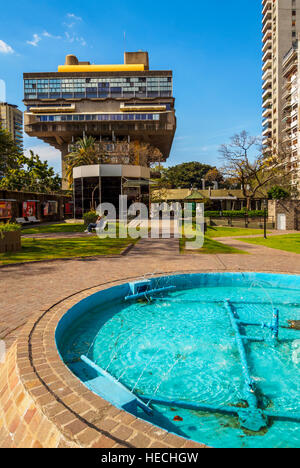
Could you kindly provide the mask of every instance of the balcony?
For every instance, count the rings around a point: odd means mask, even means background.
[[[265,0],[262,2],[263,6],[262,15],[265,16],[268,12],[269,10],[271,13],[272,9],[272,1],[270,0]]]
[[[286,77],[291,73],[294,71],[296,72],[298,68],[298,62],[296,58],[295,60],[290,62],[284,67],[283,71],[283,75]]]
[[[269,79],[271,82],[272,76],[272,71],[271,69],[267,69],[263,74],[262,78],[263,82],[267,82]]]
[[[282,99],[284,100],[291,96],[292,92],[292,91],[291,87],[290,87],[286,89],[282,95]]]
[[[263,55],[263,59],[262,59],[264,63],[268,61],[267,60],[272,58],[272,48],[270,47],[271,48],[267,48]]]
[[[263,128],[262,135],[265,137],[271,137],[272,133],[272,129],[271,126],[267,126],[266,128]]]
[[[290,100],[286,100],[283,104],[283,110],[286,110],[290,108],[292,104],[291,105],[291,100],[289,99]]]
[[[267,117],[267,118],[263,120],[262,124],[263,128],[268,128],[268,130],[271,126],[271,117]]]
[[[264,44],[267,40],[272,39],[272,30],[270,29],[269,28],[263,36],[262,41]]]
[[[293,129],[298,126],[298,119],[297,119],[293,121],[292,120],[290,127],[291,125],[291,129]]]
[[[271,49],[272,51],[272,42],[270,38],[269,40],[265,42],[262,49],[263,53],[264,53],[268,50],[266,49]]]
[[[268,90],[268,89],[272,90],[272,75],[269,75],[267,80],[264,81],[262,85],[262,89],[264,90]]]
[[[285,66],[292,58],[296,58],[297,56],[297,47],[293,47],[284,55],[283,60],[283,66]]]
[[[272,69],[272,61],[270,57],[265,63],[264,63],[262,68],[263,72],[267,72],[265,71],[270,70]]]
[[[266,118],[272,115],[272,107],[267,108],[262,114],[262,117],[265,118]]]
[[[270,87],[264,91],[262,95],[263,100],[265,100],[268,96],[268,98],[272,98],[272,88]]]
[[[273,103],[272,99],[270,98],[272,97],[268,98],[268,99],[263,101],[262,108],[264,109],[271,108],[271,107]]]
[[[265,35],[267,31],[271,31],[272,29],[272,23],[271,19],[268,19],[265,23],[262,29],[263,36],[264,35]]]

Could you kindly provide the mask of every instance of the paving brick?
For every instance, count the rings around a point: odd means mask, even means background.
[[[134,447],[139,448],[148,448],[151,444],[152,443],[150,438],[140,433],[138,433],[134,438],[130,440],[130,442]]]
[[[112,431],[112,435],[117,438],[121,440],[127,441],[131,436],[133,434],[133,430],[129,427],[124,425],[120,426],[119,426],[114,430]]]

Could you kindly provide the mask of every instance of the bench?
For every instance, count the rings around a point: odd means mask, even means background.
[[[30,222],[31,221],[27,220],[23,217],[24,218],[16,218],[16,223],[23,225],[24,224],[29,224]]]
[[[30,216],[32,217],[28,217],[28,221],[31,223],[40,223],[40,219],[39,221],[35,216]]]

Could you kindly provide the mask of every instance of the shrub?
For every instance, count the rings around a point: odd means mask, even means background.
[[[205,217],[218,218],[224,217],[233,218],[244,218],[248,215],[248,217],[252,218],[257,217],[263,217],[264,215],[264,211],[262,210],[253,210],[248,212],[245,210],[234,210],[230,211],[223,211],[221,216],[221,211],[206,211],[205,213]]]
[[[21,226],[17,224],[13,223],[0,223],[0,232],[2,233],[6,232],[19,231],[21,230]]]
[[[17,224],[13,223],[0,223],[0,239],[3,239],[4,237],[4,233],[9,232],[16,232],[21,230],[21,226]]]
[[[99,215],[98,215],[96,211],[90,211],[86,213],[85,213],[83,217],[84,219],[84,224],[87,226],[92,223],[96,223],[96,221]]]

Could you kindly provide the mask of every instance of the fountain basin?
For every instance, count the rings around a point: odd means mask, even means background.
[[[284,411],[299,413],[299,366],[297,356],[297,343],[300,337],[297,330],[289,328],[289,322],[300,320],[300,276],[251,273],[215,273],[210,274],[180,275],[151,279],[153,288],[176,288],[147,301],[126,303],[124,298],[130,296],[130,285],[126,284],[102,291],[85,299],[70,309],[59,322],[56,331],[57,346],[62,359],[72,372],[84,383],[90,380],[82,366],[81,355],[86,356],[141,399],[144,394],[171,401],[191,401],[196,404],[222,406],[245,409],[244,384],[238,350],[224,301],[229,298],[242,320],[249,322],[269,322],[276,306],[280,312],[280,332],[278,345],[273,346],[269,340],[269,330],[251,327],[251,336],[266,340],[246,344],[246,351],[251,373],[259,394],[259,404],[264,411],[280,414]],[[136,416],[144,419],[173,433],[195,441],[218,447],[299,447],[299,423],[288,421],[270,421],[268,427],[259,432],[246,431],[234,416],[153,404],[153,415],[148,415],[139,408],[126,408]],[[93,391],[118,406],[112,396],[94,387]]]

